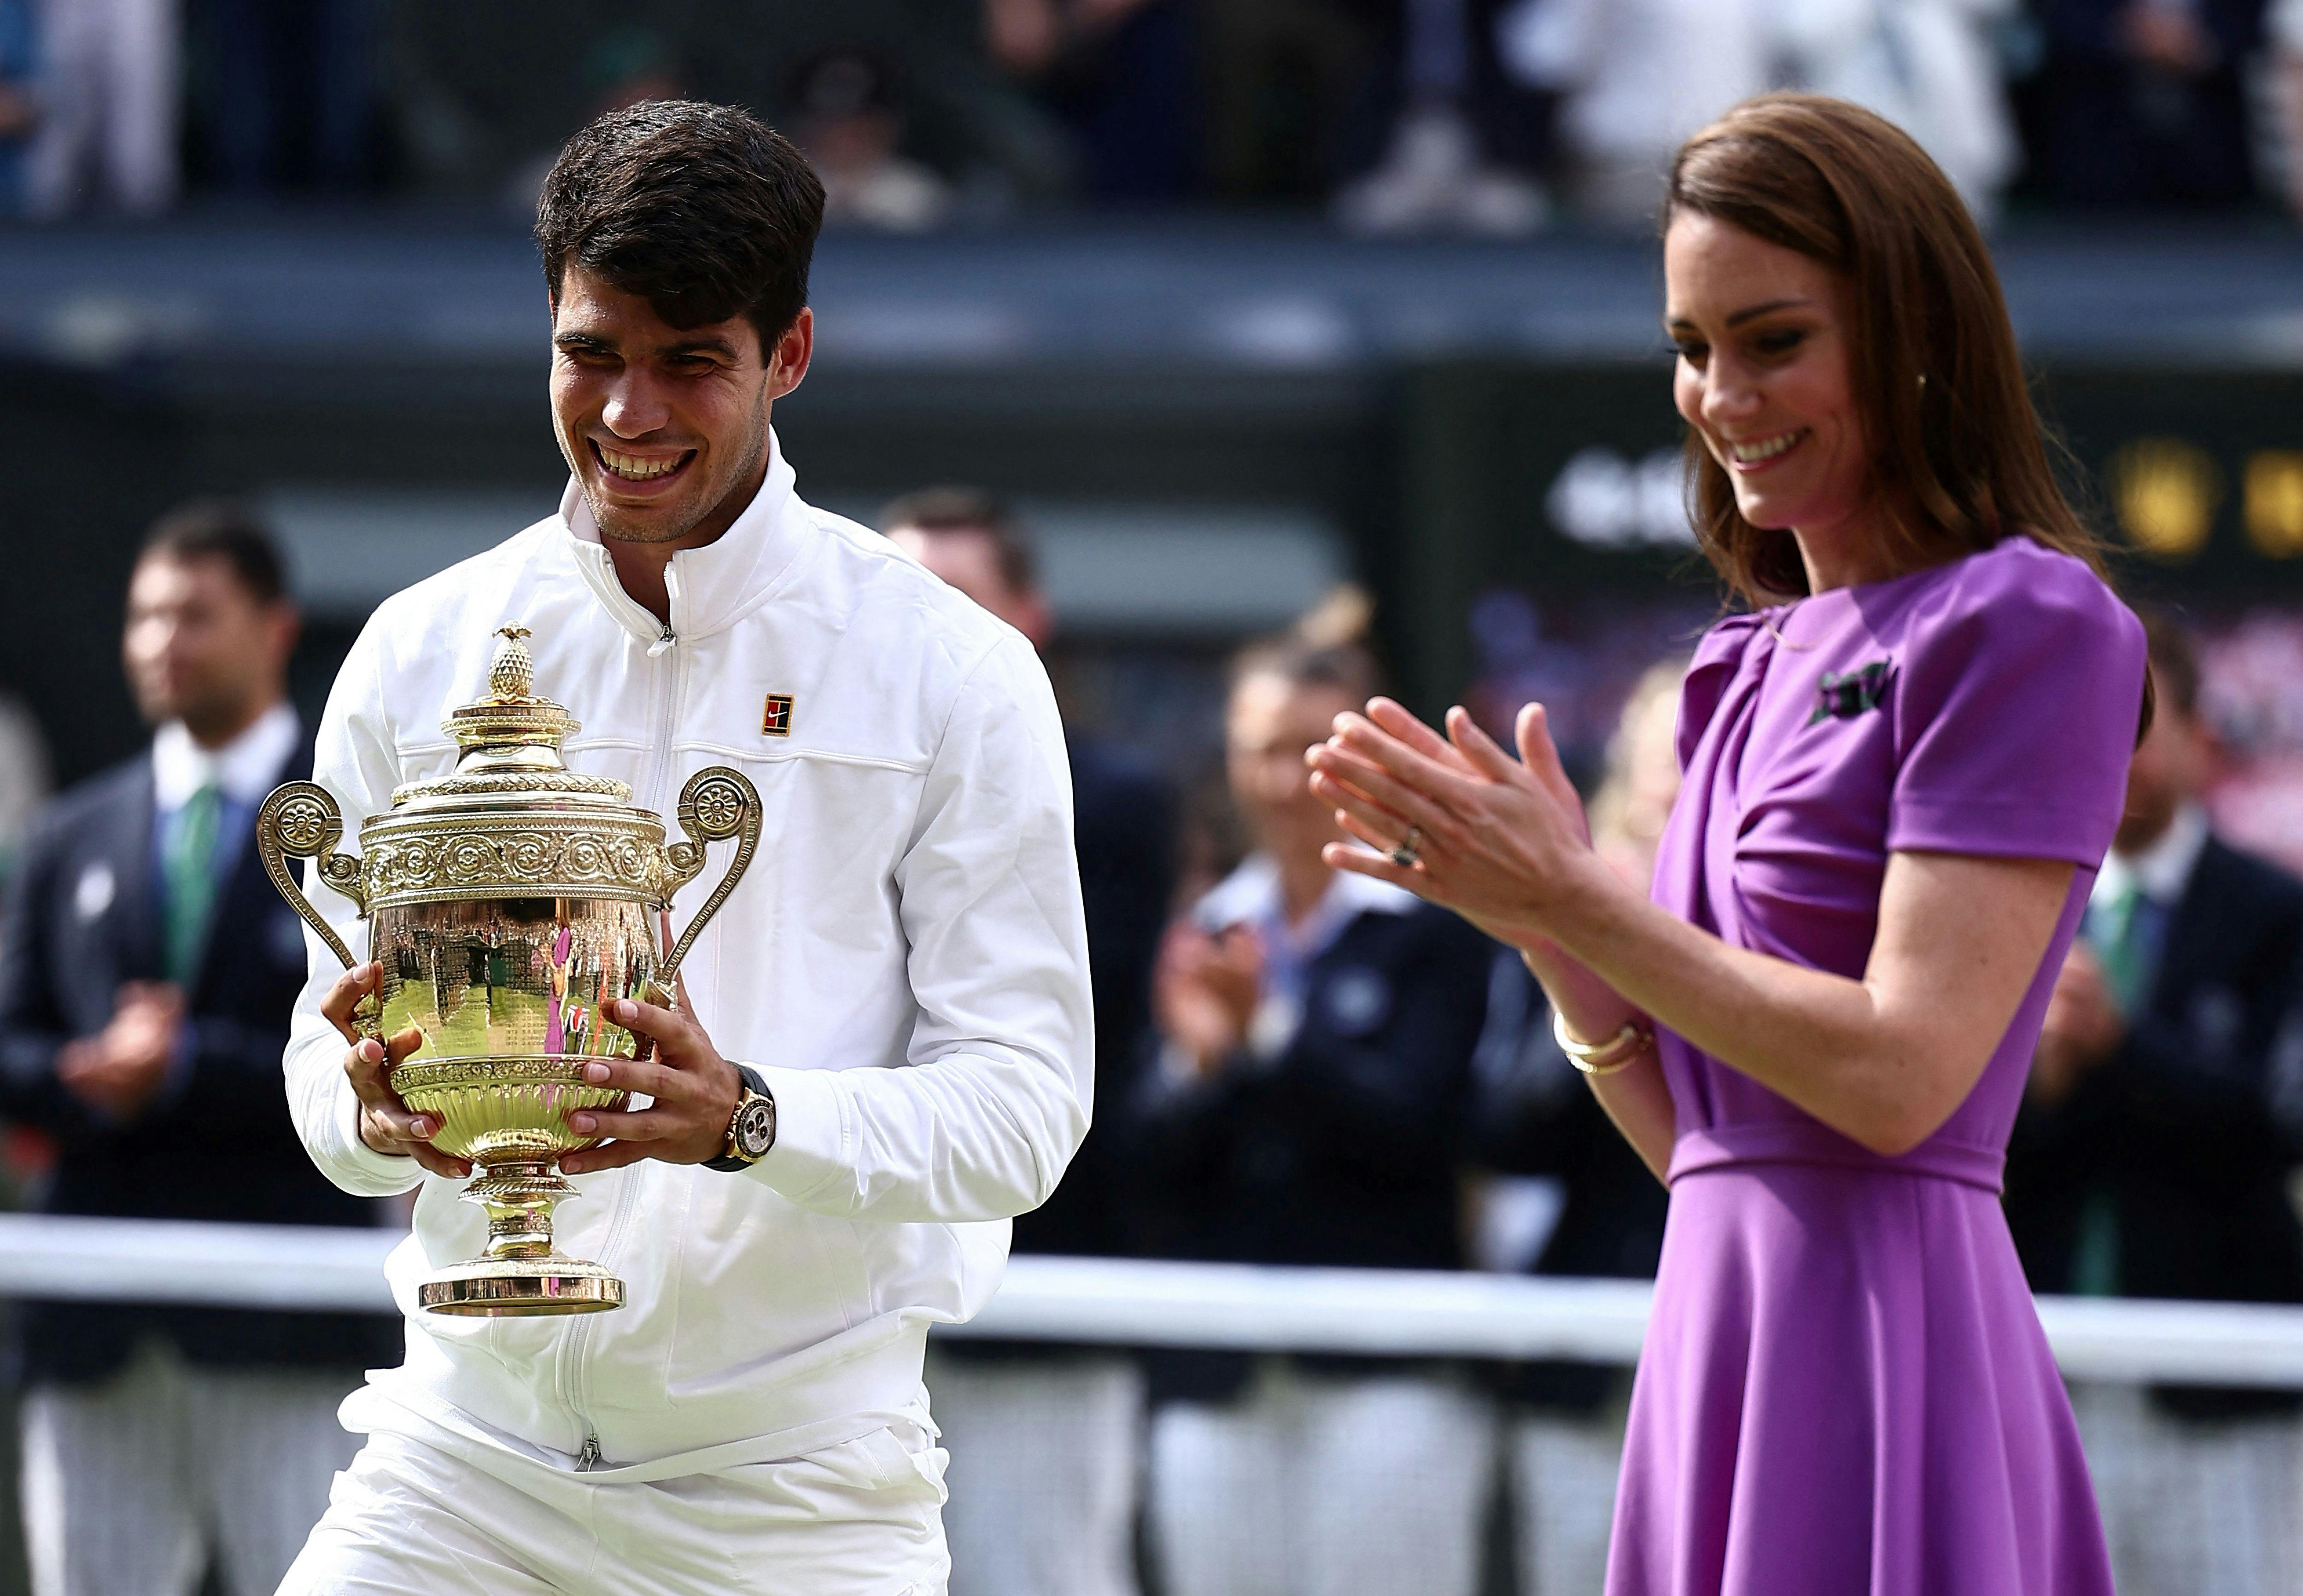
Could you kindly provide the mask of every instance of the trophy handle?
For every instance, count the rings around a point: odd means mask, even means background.
[[[755,785],[740,773],[725,766],[713,766],[698,773],[683,787],[677,808],[678,823],[689,840],[670,844],[666,850],[673,879],[664,899],[702,872],[707,843],[734,836],[740,840],[729,868],[656,973],[655,981],[668,992],[673,988],[679,967],[702,929],[718,911],[747,870],[754,856],[763,822],[763,807]]]
[[[359,857],[333,852],[343,833],[341,810],[331,795],[315,782],[298,781],[282,784],[268,796],[257,815],[255,833],[259,857],[269,878],[289,904],[350,970],[355,962],[348,947],[304,895],[285,862],[290,858],[316,858],[321,880],[354,901],[365,917],[367,907]],[[355,1026],[364,1035],[375,1035],[375,999],[371,993],[354,1012]]]

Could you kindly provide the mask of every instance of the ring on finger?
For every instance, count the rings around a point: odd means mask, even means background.
[[[1411,868],[1420,862],[1418,845],[1422,835],[1420,824],[1411,824],[1407,833],[1399,845],[1390,849],[1388,856],[1392,863],[1402,868]]]

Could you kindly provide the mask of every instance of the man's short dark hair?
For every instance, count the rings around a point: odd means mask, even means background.
[[[2161,705],[2170,706],[2187,718],[2197,714],[2203,675],[2196,641],[2189,629],[2172,612],[2151,604],[2135,606],[2146,632],[2148,662],[2161,690]]]
[[[808,271],[824,207],[823,186],[801,154],[779,134],[742,109],[691,101],[657,101],[605,114],[569,139],[542,186],[535,232],[554,304],[570,264],[595,273],[615,289],[645,297],[662,321],[682,331],[745,315],[759,332],[763,355],[806,305]]]
[[[139,558],[165,558],[179,562],[219,558],[227,563],[239,584],[260,605],[282,603],[286,595],[283,566],[276,546],[265,523],[250,506],[230,499],[208,498],[191,500],[168,511],[153,523]]]
[[[974,532],[991,539],[1002,580],[1015,593],[1030,593],[1038,591],[1038,556],[1033,543],[1011,505],[984,489],[941,485],[899,496],[882,510],[880,525],[886,534],[908,528],[924,532]]]

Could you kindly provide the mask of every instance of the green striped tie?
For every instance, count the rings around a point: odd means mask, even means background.
[[[203,785],[170,820],[164,861],[165,969],[168,979],[189,989],[198,973],[216,891],[215,857],[223,798],[214,782]]]
[[[2150,967],[2151,952],[2146,928],[2149,917],[2147,898],[2139,881],[2130,877],[2102,912],[2093,940],[2108,992],[2123,1015],[2132,1016],[2147,999],[2149,981],[2155,972]]]
[[[2148,929],[2152,909],[2139,881],[2131,876],[2088,926],[2108,993],[2122,1015],[2132,1017],[2146,1003],[2155,972]],[[2098,1185],[2083,1198],[2074,1245],[2069,1290],[2078,1296],[2109,1296],[2122,1294],[2122,1240],[2116,1203],[2110,1188]]]

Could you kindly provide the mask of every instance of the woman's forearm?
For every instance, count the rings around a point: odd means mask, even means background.
[[[1964,860],[1938,856],[1925,864],[1896,855],[1884,894],[1880,933],[1865,979],[1854,980],[1731,946],[1644,900],[1598,867],[1550,907],[1544,924],[1565,958],[1692,1045],[1765,1085],[1834,1128],[1881,1153],[1902,1153],[1933,1133],[1970,1091],[2011,1019],[2051,934],[2071,867],[2040,861]],[[1590,1032],[1568,1011],[1571,1027],[1595,1040],[1607,1034],[1602,1014]]]
[[[1881,1093],[1880,1068],[1872,1057],[1876,1016],[1861,984],[1740,950],[1627,893],[1587,905],[1562,919],[1554,933],[1575,950],[1585,967],[1632,1005],[1696,1047],[1776,1091],[1826,1123],[1870,1144],[1882,1136],[1878,1107],[1895,1094]],[[1593,1041],[1608,1034],[1603,1026],[1583,1031],[1570,1015],[1570,1026]]]
[[[1675,1135],[1674,1107],[1652,1049],[1626,1068],[1607,1075],[1589,1077],[1588,1084],[1615,1126],[1659,1180],[1665,1178]],[[1555,943],[1540,940],[1522,950],[1523,959],[1573,1035],[1595,1042],[1615,1035],[1624,1024],[1641,1018],[1640,1010]]]
[[[1369,717],[1340,717],[1335,737],[1312,752],[1314,792],[1336,803],[1339,822],[1365,849],[1330,846],[1328,862],[1409,888],[1548,960],[1561,1013],[1579,1036],[1603,1041],[1636,1009],[1851,1137],[1886,1154],[1909,1150],[1938,1128],[1975,1085],[2036,976],[2069,899],[2074,867],[2067,860],[1896,851],[1888,857],[1867,966],[1860,981],[1736,948],[1647,902],[1590,851],[1579,805],[1535,707],[1523,711],[1517,731],[1523,760],[1513,762],[1458,709],[1449,714],[1447,745],[1388,700],[1371,700]],[[1421,833],[1421,856],[1403,863],[1394,851],[1397,838]]]

